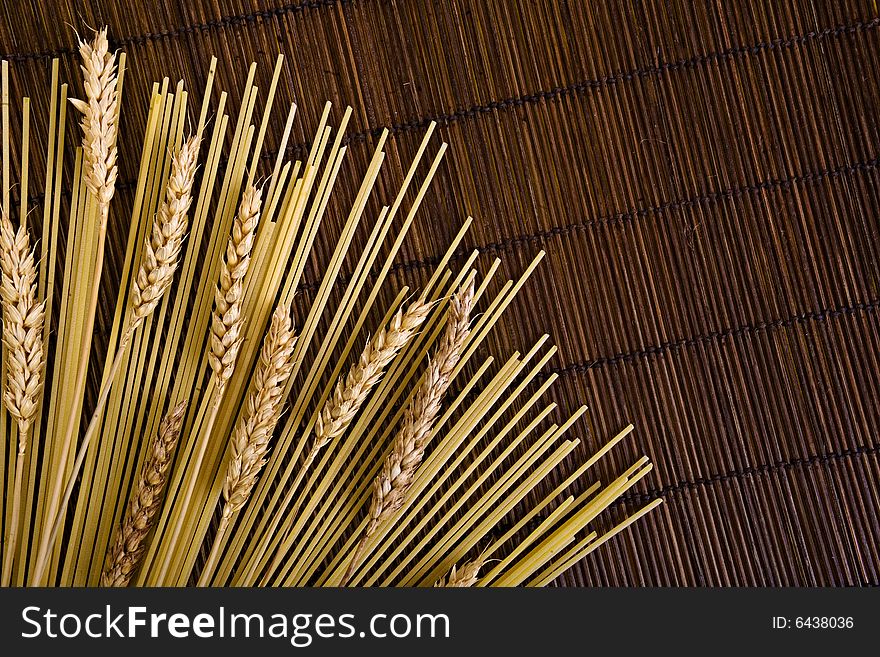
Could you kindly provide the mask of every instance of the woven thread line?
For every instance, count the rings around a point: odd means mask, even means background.
[[[444,126],[481,115],[537,103],[557,100],[570,96],[577,96],[589,91],[610,87],[621,83],[685,69],[695,69],[701,66],[759,54],[766,51],[785,50],[812,42],[871,30],[880,26],[880,16],[868,21],[845,24],[806,33],[745,46],[737,46],[721,51],[697,55],[672,62],[662,62],[648,67],[630,70],[523,95],[458,109],[452,112],[391,125],[388,129],[392,136],[408,131],[427,127],[432,121]],[[377,128],[354,134],[347,143],[380,136],[384,128]],[[295,152],[304,149],[305,144],[288,147]],[[267,153],[271,158],[276,155]]]
[[[695,69],[701,66],[759,54],[766,51],[784,50],[812,42],[871,30],[880,26],[880,16],[869,21],[845,24],[813,31],[803,34],[745,46],[737,46],[721,51],[697,55],[672,62],[663,62],[647,67],[609,75],[500,100],[495,100],[450,112],[419,118],[385,127],[374,128],[355,133],[342,140],[343,145],[364,142],[368,139],[379,137],[386,128],[391,137],[414,130],[425,129],[432,121],[444,127],[483,115],[539,103],[559,100],[569,96],[578,96],[590,91],[601,89],[630,81],[682,70]],[[285,155],[304,154],[310,146],[305,143],[288,146]],[[278,151],[268,151],[260,155],[262,159],[275,159]]]
[[[659,73],[695,67],[702,62],[724,61],[738,56],[788,48],[815,40],[872,30],[880,26],[880,16],[866,22],[856,22],[747,46],[736,47],[720,52],[694,56],[690,58],[558,87],[508,99],[498,100],[445,114],[417,119],[388,127],[389,133],[395,135],[426,127],[433,121],[445,126],[484,114],[560,98]],[[619,214],[589,222],[555,228],[535,234],[515,237],[505,241],[487,245],[486,249],[501,249],[505,245],[538,240],[544,237],[567,234],[584,228],[593,223],[610,223],[627,220],[627,216],[644,216],[677,207],[686,207],[730,195],[739,195],[768,188],[783,187],[789,184],[844,173],[852,167],[846,165],[837,170],[823,171],[800,178],[772,180],[752,186],[712,193],[671,204]],[[351,0],[310,0],[303,3],[241,16],[231,17],[167,32],[137,36],[115,42],[117,45],[207,29],[215,25],[248,22],[258,18]],[[385,128],[375,128],[354,134],[341,140],[346,145],[379,136]],[[9,60],[39,58],[41,53],[24,53],[1,56]],[[401,264],[405,268],[436,264],[437,258]],[[303,143],[287,147],[287,153],[305,152],[309,144]],[[132,189],[136,184],[136,180],[117,183],[117,191]],[[854,166],[856,168],[876,168],[880,157]],[[267,151],[261,154],[261,159],[275,159],[278,151]],[[35,194],[28,200],[32,203],[39,202],[43,197]],[[226,160],[220,162],[220,169],[225,168]]]
[[[729,482],[739,482],[759,476],[766,477],[792,470],[807,470],[818,466],[828,468],[834,464],[876,455],[880,452],[880,444],[871,446],[862,446],[803,457],[780,460],[772,463],[747,467],[718,474],[681,481],[643,492],[628,492],[608,506],[616,507],[630,503],[642,505],[659,498],[678,495],[706,488],[713,488],[717,485]],[[876,581],[868,579],[863,583],[875,586],[879,585]],[[860,577],[864,575],[859,568]]]
[[[621,496],[608,505],[610,509],[630,503],[635,503],[641,505],[663,497],[710,487],[730,481],[738,481],[757,476],[769,476],[775,473],[796,469],[806,469],[818,466],[826,466],[831,464],[856,458],[871,456],[880,453],[880,445],[863,446],[804,457],[781,460],[772,463],[732,470],[722,473],[680,481],[643,492],[630,492]],[[538,514],[524,528],[530,530],[536,529],[546,518],[546,514]],[[500,523],[496,531],[503,532],[513,525],[509,521]]]
[[[516,108],[526,105],[555,100],[615,85],[620,83],[684,69],[693,69],[700,66],[758,54],[767,51],[785,50],[808,43],[871,30],[880,26],[880,16],[868,21],[859,21],[745,46],[735,46],[722,51],[701,54],[671,62],[662,62],[648,67],[635,69],[523,95],[476,105],[451,112],[391,125],[388,129],[393,136],[413,130],[426,128],[432,121],[444,126],[484,114]],[[254,12],[250,14],[223,18],[179,29],[130,37],[111,42],[117,47],[158,40],[218,28],[254,22],[291,13],[353,0],[307,0],[297,5],[286,5],[276,9]],[[74,47],[43,53],[13,53],[2,56],[11,61],[27,61],[74,53]],[[365,141],[379,136],[385,128],[379,127],[356,133],[342,141],[346,144]],[[289,146],[287,153],[301,152],[308,147],[305,143]],[[260,155],[262,159],[275,159],[277,152],[268,151]]]
[[[542,246],[546,239],[566,236],[598,227],[626,225],[636,220],[672,211],[687,210],[706,204],[710,205],[727,200],[735,200],[755,193],[790,189],[797,186],[831,180],[856,173],[868,173],[880,167],[880,155],[868,161],[782,178],[766,180],[752,185],[732,188],[668,202],[655,206],[624,211],[532,233],[514,236],[494,242],[457,250],[453,255],[453,260],[468,256],[475,248],[482,253],[502,253],[511,251],[522,245]],[[435,256],[428,258],[392,264],[391,272],[407,272],[432,267],[440,262],[440,257]],[[305,283],[300,286],[300,291],[315,291],[321,283]]]
[[[761,51],[784,49],[812,41],[875,28],[880,24],[880,16],[868,21],[857,21],[789,37],[775,39],[747,46],[735,46],[722,51],[704,54],[681,60],[600,79],[608,80],[620,77],[628,79],[684,67],[692,68],[696,66],[747,54],[756,54]],[[246,14],[222,17],[210,21],[158,32],[153,32],[110,40],[112,47],[121,47],[165,40],[193,34],[260,22],[298,13],[305,10],[350,3],[354,0],[305,0],[301,3],[284,5],[275,9],[259,10]],[[21,62],[50,59],[62,56],[69,56],[77,52],[75,46],[48,51],[4,54],[0,57],[15,62]],[[576,86],[595,84],[597,80],[584,82],[572,87],[559,87],[541,94],[570,91]]]
[[[629,503],[634,502],[640,505],[667,496],[710,487],[730,481],[739,481],[757,476],[766,476],[795,469],[803,469],[830,464],[880,453],[880,445],[871,445],[818,454],[757,465],[692,479],[686,479],[658,488],[650,488],[643,492],[633,492],[625,493],[609,504],[607,508],[613,508]],[[524,526],[524,529],[536,529],[546,518],[546,514],[538,514]],[[513,526],[510,521],[499,523],[497,530],[502,532]]]
[[[692,209],[705,204],[711,205],[728,200],[736,200],[748,195],[779,190],[789,190],[795,187],[839,178],[857,173],[869,173],[880,167],[880,155],[867,161],[845,164],[834,168],[815,171],[783,178],[770,179],[746,186],[733,187],[688,198],[671,201],[655,206],[633,209],[531,233],[513,236],[499,241],[458,249],[452,256],[451,260],[456,261],[469,255],[474,249],[486,254],[499,254],[512,251],[523,245],[542,246],[545,240],[565,236],[599,227],[627,225],[633,221],[673,211]],[[393,263],[389,269],[389,273],[407,273],[435,266],[441,261],[440,255],[427,258]],[[321,286],[320,281],[300,283],[297,288],[297,292],[314,292]],[[29,198],[29,205],[33,206],[43,201],[44,195],[34,195]],[[339,274],[336,285],[345,285],[350,279],[350,274]],[[117,191],[130,189],[134,184],[117,185]],[[369,274],[373,279],[378,273],[377,269]]]
[[[537,378],[545,378],[554,373],[563,376],[573,373],[581,373],[606,366],[659,356],[693,346],[792,326],[813,321],[822,321],[861,312],[874,312],[880,305],[880,300],[872,300],[851,305],[804,312],[784,318],[762,321],[714,331],[698,336],[680,338],[640,349],[572,364],[542,372]],[[790,187],[794,184],[825,179],[859,171],[868,171],[880,167],[880,157],[869,162],[843,166],[835,169],[784,179],[768,181],[746,188],[726,191],[646,209],[612,216],[561,228],[575,230],[599,223],[617,223],[627,217],[644,216],[670,209],[694,206],[704,202],[739,196],[746,192]],[[438,258],[393,264],[390,270],[405,272],[436,264]],[[475,248],[483,252],[508,250],[517,241],[527,241],[531,236],[520,236],[512,239]],[[301,283],[296,290],[312,292],[319,288],[320,283]],[[456,260],[474,249],[468,248],[456,252],[452,259]],[[350,277],[340,274],[334,284],[345,285]],[[551,230],[546,232],[554,234],[566,234]]]
[[[681,481],[655,489],[637,493],[627,493],[616,500],[614,506],[630,502],[644,503],[665,496],[712,486],[729,481],[740,480],[759,475],[769,475],[794,469],[803,469],[825,465],[854,458],[880,454],[880,445],[864,446],[805,457],[777,461],[773,463],[733,470],[723,473]]]
[[[539,374],[537,378],[544,379],[553,374],[564,375],[575,373],[583,373],[589,370],[661,356],[690,347],[712,342],[722,342],[727,339],[762,333],[768,331],[782,329],[810,322],[819,322],[860,313],[874,313],[880,306],[880,298],[850,305],[821,310],[803,312],[786,318],[757,322],[710,332],[703,335],[678,339],[628,352],[622,352],[609,357],[601,357],[588,361],[570,364],[560,368],[553,368]]]
[[[735,187],[668,202],[654,206],[632,209],[531,233],[513,236],[501,240],[459,249],[452,256],[453,261],[469,255],[475,249],[487,254],[496,254],[509,252],[523,245],[542,246],[545,240],[566,236],[603,226],[624,226],[636,220],[675,211],[691,209],[705,204],[710,205],[729,200],[734,200],[761,192],[784,190],[788,191],[794,187],[836,179],[857,173],[869,173],[880,167],[880,155],[866,161],[846,164],[835,167],[782,178],[770,179],[746,186]],[[427,258],[411,260],[392,264],[388,273],[406,273],[436,266],[441,260],[440,255]],[[322,284],[318,281],[301,283],[296,290],[302,292],[315,292]],[[29,200],[31,206],[43,201],[43,195],[34,195]],[[350,279],[350,275],[340,274],[338,284],[343,285]],[[130,189],[134,184],[117,185],[117,191]],[[378,274],[378,270],[370,275]]]
[[[629,492],[614,500],[608,507],[612,508],[634,502],[641,505],[662,497],[709,487],[729,481],[739,481],[756,476],[765,476],[794,469],[805,469],[817,466],[822,466],[859,457],[871,456],[880,453],[880,445],[855,448],[798,458],[777,461],[773,463],[733,470],[713,475],[675,482],[662,487],[641,492]],[[542,513],[525,525],[529,529],[535,529],[546,519]],[[506,527],[502,524],[499,528],[502,532]]]
[[[694,69],[703,64],[726,61],[739,57],[758,54],[765,51],[783,50],[811,42],[872,30],[880,26],[880,16],[866,22],[856,22],[746,46],[733,47],[723,51],[704,54],[672,62],[660,63],[653,66],[610,75],[500,100],[495,100],[446,113],[419,118],[385,127],[368,129],[343,138],[342,145],[365,142],[370,138],[378,138],[386,128],[391,136],[396,136],[415,130],[424,129],[433,122],[445,127],[483,115],[582,94],[588,91],[605,88],[619,83],[685,69]],[[285,156],[302,155],[308,151],[310,144],[300,143],[286,147]],[[260,160],[272,160],[278,157],[278,151],[268,150],[260,154]]]
[[[145,43],[161,41],[187,35],[255,23],[301,12],[305,10],[350,3],[354,0],[305,0],[301,3],[284,5],[275,9],[261,10],[246,14],[223,17],[201,23],[159,32],[154,32],[108,40],[113,48],[120,48],[131,45],[141,45]],[[0,58],[15,62],[37,61],[73,55],[79,51],[75,46],[47,51],[24,53],[12,53],[0,55]]]

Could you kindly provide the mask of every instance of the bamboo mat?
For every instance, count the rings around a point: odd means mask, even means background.
[[[563,410],[589,403],[589,421],[581,425],[582,459],[631,420],[638,431],[603,467],[610,474],[645,452],[657,470],[613,510],[617,517],[660,495],[667,504],[561,577],[559,585],[877,585],[880,580],[880,381],[877,374],[880,337],[880,73],[880,12],[874,2],[590,2],[579,0],[234,0],[61,2],[34,0],[2,4],[0,51],[11,62],[12,98],[32,97],[32,170],[42,170],[50,58],[62,57],[62,77],[80,94],[72,29],[109,24],[112,43],[128,52],[118,206],[130,207],[145,110],[143,100],[153,80],[184,78],[190,89],[201,90],[211,53],[219,56],[218,81],[235,107],[249,62],[260,63],[259,82],[264,90],[277,52],[286,56],[279,100],[299,103],[294,142],[305,146],[325,101],[354,107],[348,163],[343,168],[309,280],[319,280],[321,257],[335,238],[382,126],[393,133],[376,203],[392,194],[429,121],[436,121],[451,150],[404,246],[394,283],[419,285],[468,213],[477,219],[461,253],[479,246],[485,261],[499,255],[509,276],[521,271],[541,248],[549,254],[493,338],[493,350],[505,355],[549,331],[560,349],[551,370],[560,374],[554,393]],[[112,301],[127,228],[121,214],[112,221],[105,290]],[[268,152],[276,149],[284,124],[266,138]],[[108,301],[97,331],[108,329]]]

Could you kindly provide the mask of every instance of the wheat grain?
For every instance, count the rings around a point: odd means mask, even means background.
[[[31,423],[38,410],[44,363],[43,345],[44,303],[38,303],[36,296],[36,269],[34,256],[25,224],[21,225],[16,233],[4,208],[0,216],[0,269],[2,276],[0,283],[3,311],[3,340],[7,348],[7,376],[3,395],[4,403],[18,424],[18,439],[12,495],[11,512],[9,517],[3,561],[2,585],[9,585],[18,535],[24,465]]]
[[[140,476],[135,486],[122,523],[116,530],[112,546],[108,552],[101,578],[101,586],[126,587],[136,572],[146,548],[146,540],[159,509],[174,451],[178,441],[187,404],[184,400],[178,404],[163,418],[143,465]]]
[[[56,510],[54,505],[47,516],[51,523],[41,545],[33,582],[40,583],[45,571],[49,548],[57,538],[72,491],[116,376],[123,361],[123,356],[135,330],[155,308],[172,281],[177,267],[179,254],[187,226],[187,214],[192,198],[192,189],[197,162],[199,146],[199,136],[192,136],[186,140],[172,161],[171,172],[166,188],[165,198],[153,222],[150,235],[145,242],[141,263],[130,292],[131,305],[128,327],[121,337],[107,378],[101,390],[92,415],[77,453],[74,464]],[[81,383],[78,372],[77,384]]]
[[[8,373],[4,395],[4,401],[8,410],[18,423],[20,441],[24,440],[30,425],[38,409],[38,395],[41,386],[44,363],[43,350],[43,329],[44,303],[38,303],[36,297],[36,280],[37,274],[34,257],[26,227],[22,225],[15,231],[5,211],[0,215],[0,267],[2,271],[2,283],[0,287],[3,309],[3,338],[8,350]],[[24,444],[19,444],[19,450],[24,450]]]
[[[281,304],[275,311],[261,351],[260,361],[253,380],[253,388],[247,399],[247,415],[240,420],[234,431],[230,447],[231,454],[223,489],[225,503],[223,513],[227,517],[243,506],[256,482],[260,470],[265,463],[269,440],[278,421],[283,403],[283,391],[294,364],[292,356],[297,339],[294,333],[288,305]]]
[[[460,587],[472,587],[478,582],[479,571],[483,565],[483,559],[480,557],[473,561],[466,563],[459,569],[454,565],[446,576],[441,577],[434,585],[434,587],[445,587],[449,588]]]
[[[178,258],[187,226],[187,215],[192,199],[192,190],[199,152],[199,138],[191,135],[184,143],[173,159],[170,176],[166,187],[165,198],[153,222],[150,235],[145,242],[141,263],[131,290],[131,327],[135,327],[152,312],[171,283],[178,263]]]
[[[427,317],[432,307],[431,303],[418,299],[404,312],[402,308],[397,311],[388,326],[383,328],[367,343],[356,364],[352,366],[346,376],[339,379],[330,398],[326,400],[316,419],[313,443],[290,488],[291,493],[297,489],[322,448],[344,433],[375,385],[380,381],[385,369],[399,352],[410,340]],[[281,554],[277,552],[269,569],[272,573],[280,562]],[[291,512],[296,514],[300,508],[296,504]]]
[[[386,368],[397,354],[409,341],[427,317],[432,305],[422,300],[416,300],[404,313],[402,309],[398,310],[388,326],[379,331],[368,343],[356,364],[351,368],[346,377],[340,378],[331,397],[327,400],[317,418],[314,433],[315,437],[312,451],[316,452],[333,440],[343,434],[374,386],[379,382]]]
[[[373,485],[373,495],[369,516],[370,522],[369,535],[379,522],[400,508],[416,470],[421,462],[434,421],[441,410],[442,400],[451,382],[451,376],[459,360],[463,346],[470,332],[470,318],[474,297],[474,283],[472,275],[451,299],[446,328],[435,357],[430,360],[423,380],[405,412],[401,427],[393,442],[391,451]]]
[[[474,277],[472,274],[450,300],[446,329],[434,358],[430,359],[422,382],[407,406],[401,426],[393,441],[391,450],[372,486],[372,494],[367,526],[364,530],[351,558],[342,583],[347,582],[359,564],[367,542],[381,522],[401,508],[416,471],[423,458],[434,421],[440,412],[443,398],[450,385],[452,374],[459,361],[463,347],[470,332],[470,317],[474,300]]]
[[[293,352],[298,338],[293,331],[289,304],[280,304],[274,312],[261,351],[259,364],[253,378],[253,387],[247,399],[246,413],[239,421],[234,430],[230,445],[230,458],[223,487],[224,504],[220,524],[213,540],[210,552],[198,581],[199,586],[208,585],[216,565],[221,544],[233,515],[245,505],[256,483],[260,472],[266,462],[270,439],[278,422],[283,404],[283,392],[294,365]]]
[[[208,357],[219,388],[224,388],[233,372],[241,341],[241,331],[243,320],[241,313],[245,278],[249,265],[257,225],[260,217],[261,189],[251,185],[245,190],[233,224],[215,293],[215,304],[213,313],[210,339],[211,347]]]
[[[79,40],[79,50],[82,61],[81,67],[84,75],[84,85],[87,101],[71,99],[71,103],[82,115],[84,172],[83,179],[88,189],[96,198],[102,211],[102,222],[106,223],[106,211],[114,194],[117,172],[118,103],[116,59],[115,53],[109,51],[106,27],[96,33],[94,40],[90,43],[83,40]]]

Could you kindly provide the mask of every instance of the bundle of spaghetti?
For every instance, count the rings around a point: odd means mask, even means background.
[[[543,372],[556,351],[545,334],[526,350],[493,358],[493,333],[545,255],[541,252],[511,279],[502,278],[503,264],[463,248],[473,219],[466,218],[429,274],[402,281],[393,268],[446,153],[432,122],[400,175],[400,187],[377,211],[371,202],[390,182],[383,177],[389,131],[380,131],[358,187],[345,209],[334,190],[348,150],[345,137],[353,109],[337,114],[328,102],[318,114],[314,137],[300,159],[288,159],[298,107],[290,102],[273,155],[264,147],[281,83],[283,56],[278,56],[264,95],[257,87],[257,64],[248,67],[238,108],[229,108],[228,93],[215,89],[217,60],[212,58],[197,110],[182,82],[155,82],[146,100],[140,146],[138,176],[128,205],[112,193],[116,137],[125,54],[108,61],[102,32],[84,52],[108,70],[86,72],[85,139],[71,157],[66,147],[68,84],[61,84],[58,61],[52,62],[44,195],[35,299],[47,299],[42,338],[48,356],[44,387],[33,391],[32,447],[21,458],[20,522],[11,505],[17,437],[8,411],[0,411],[0,482],[3,529],[16,524],[19,540],[1,566],[10,584],[99,585],[170,585],[538,586],[546,584],[661,503],[655,499],[622,518],[610,509],[652,470],[644,457],[602,484],[594,467],[632,431],[632,426],[590,452],[578,437],[586,407],[567,414],[546,398],[556,377]],[[101,306],[113,309],[105,344],[91,341],[90,310],[106,218],[128,224],[117,287],[102,286]],[[131,313],[152,278],[137,275],[155,264],[144,244],[155,233],[174,240],[174,266],[150,294],[150,309],[133,325]],[[181,148],[192,154],[191,196],[174,222],[162,221],[164,197]],[[29,101],[23,100],[19,223],[25,226],[29,181]],[[8,65],[3,62],[3,209],[9,207]],[[91,357],[104,365],[90,376],[101,394],[96,407],[70,379]],[[173,437],[157,446],[141,436],[169,435],[166,409],[175,409]],[[345,216],[337,233],[324,226],[331,210]],[[62,222],[63,190],[70,187],[69,216]],[[290,309],[284,327],[275,308]],[[89,148],[107,145],[101,160]],[[48,532],[56,520],[59,538]]]

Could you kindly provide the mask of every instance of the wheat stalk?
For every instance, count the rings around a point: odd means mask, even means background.
[[[39,408],[38,395],[41,387],[44,364],[43,343],[44,303],[37,303],[36,284],[37,274],[34,255],[26,227],[22,224],[16,232],[4,209],[0,215],[0,269],[3,278],[0,284],[3,312],[3,340],[8,351],[7,362],[7,375],[3,397],[6,407],[18,424],[18,441],[12,497],[12,507],[3,559],[3,586],[9,585],[18,532],[21,498],[21,485],[24,462],[31,424]]]
[[[290,315],[290,305],[282,304],[275,309],[261,352],[260,361],[253,380],[253,388],[247,399],[246,414],[239,421],[234,431],[230,445],[230,458],[223,487],[224,503],[221,520],[209,557],[199,579],[199,585],[203,586],[207,584],[215,566],[220,544],[228,528],[231,517],[245,505],[256,483],[260,471],[265,464],[270,439],[278,421],[283,403],[283,392],[294,365],[293,352],[297,340]]]
[[[325,402],[316,419],[312,446],[292,485],[288,490],[288,497],[296,491],[321,449],[344,433],[375,385],[380,381],[385,369],[404,346],[410,341],[427,317],[433,305],[422,299],[416,299],[404,313],[402,308],[397,311],[387,327],[383,327],[366,345],[356,364],[352,366],[346,376],[339,379],[331,396]],[[276,554],[268,573],[264,578],[269,576],[279,564],[282,555]],[[260,548],[260,558],[267,547],[264,543]],[[299,512],[296,504],[290,514]],[[273,520],[273,527],[277,526],[278,520]]]
[[[472,587],[477,583],[479,572],[484,563],[481,556],[475,560],[465,563],[459,570],[454,564],[448,574],[440,578],[434,585],[434,587],[445,587],[449,588],[460,587]]]
[[[73,388],[76,398],[83,395],[92,342],[95,314],[97,306],[104,258],[106,228],[109,214],[109,205],[114,193],[117,173],[118,100],[116,54],[109,51],[106,27],[97,32],[92,44],[80,39],[79,47],[87,101],[71,99],[72,105],[82,113],[83,181],[98,203],[99,218],[95,267],[84,320],[82,340]],[[45,517],[51,522],[62,514],[60,508],[64,470],[59,469],[54,480]],[[49,532],[43,532],[34,577],[34,584],[40,584],[47,562],[52,541]],[[70,412],[63,437],[61,462],[65,462],[73,444],[79,417]]]
[[[255,233],[260,217],[262,190],[250,184],[242,195],[238,211],[232,226],[214,295],[214,306],[210,331],[208,360],[214,374],[215,386],[211,405],[205,427],[191,463],[191,473],[184,491],[178,500],[179,510],[177,519],[170,533],[168,556],[176,545],[183,527],[183,521],[194,494],[197,480],[224,394],[226,385],[233,374],[241,342],[241,330],[244,323],[241,310],[244,294],[244,280],[249,268]],[[166,559],[160,567],[160,579],[165,576],[170,562]]]
[[[136,572],[146,548],[146,540],[159,510],[174,451],[178,441],[187,403],[183,401],[177,404],[162,420],[143,465],[140,476],[136,483],[122,523],[116,530],[112,545],[108,552],[101,578],[101,585],[108,587],[126,587]]]
[[[459,361],[463,347],[470,333],[470,317],[474,301],[474,276],[472,273],[458,291],[451,297],[445,331],[434,358],[430,359],[423,380],[406,409],[401,427],[394,439],[391,450],[372,486],[372,496],[367,525],[354,552],[343,580],[343,585],[348,582],[358,565],[367,542],[381,523],[401,508],[416,471],[423,458],[434,422],[440,411],[443,398],[450,385],[452,375]]]
[[[106,382],[101,390],[93,413],[76,457],[73,469],[59,506],[47,515],[52,530],[44,533],[33,582],[39,584],[46,567],[50,548],[56,539],[76,480],[117,373],[123,361],[123,356],[134,332],[157,305],[173,279],[187,226],[187,213],[191,204],[193,186],[199,151],[199,137],[193,136],[186,140],[172,160],[171,171],[166,187],[165,198],[153,221],[150,235],[145,242],[140,265],[132,286],[127,328],[120,339]]]

